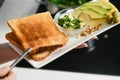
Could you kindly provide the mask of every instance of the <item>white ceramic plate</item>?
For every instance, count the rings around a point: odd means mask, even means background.
[[[120,23],[115,23],[117,24],[112,24],[103,26],[101,29],[96,31],[89,35],[85,37],[78,38],[74,37],[68,37],[68,41],[66,45],[63,47],[59,48],[50,54],[47,58],[42,61],[37,62],[31,59],[30,60],[28,56],[25,57],[25,58],[32,66],[36,68],[40,68],[47,64],[51,62],[57,58],[63,55],[69,51],[73,49],[79,45],[87,41],[93,37],[98,35],[106,31],[119,24]],[[12,44],[10,42],[10,46],[14,49],[20,54],[23,52],[18,48]]]

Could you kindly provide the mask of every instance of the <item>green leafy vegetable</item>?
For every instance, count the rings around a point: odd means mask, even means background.
[[[73,17],[72,18],[68,15],[66,15],[62,18],[58,18],[58,24],[64,28],[69,29],[80,29],[81,27],[81,23],[82,21],[80,19]]]
[[[70,6],[74,6],[81,5],[89,1],[92,1],[90,0],[49,0],[50,2],[58,5]]]

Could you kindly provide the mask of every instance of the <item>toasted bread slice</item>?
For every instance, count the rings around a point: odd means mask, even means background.
[[[33,60],[37,61],[41,61],[48,57],[51,53],[52,52],[55,50],[45,50],[47,51],[38,52],[33,54],[29,54],[29,55]]]
[[[65,44],[66,44],[67,40],[67,39],[66,35],[59,30],[56,25],[52,18],[51,14],[48,12],[44,12],[42,13],[34,14],[26,17],[14,19],[9,20],[8,23],[8,24],[12,30],[14,34],[17,38],[19,42],[23,48],[24,50],[28,48],[29,47],[30,47],[34,50],[36,50],[41,47],[47,47],[55,45],[59,45],[61,46]]]
[[[11,32],[6,34],[6,39],[13,44],[22,50],[23,50],[23,48],[20,44],[17,38],[14,34],[15,33]]]
[[[40,51],[36,53],[32,54],[29,53],[29,55],[32,59],[36,61],[40,61],[43,60],[51,54],[51,52],[52,52],[58,47],[54,47],[50,49],[44,49],[43,51],[43,49]],[[22,50],[23,49],[18,40],[15,36],[13,32],[8,33],[6,35],[6,39],[8,40],[14,45]]]

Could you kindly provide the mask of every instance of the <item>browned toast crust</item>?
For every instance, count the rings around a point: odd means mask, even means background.
[[[10,26],[13,31],[15,35],[18,39],[21,45],[24,49],[27,49],[29,47],[33,48],[34,49],[32,50],[37,49],[40,47],[45,47],[53,45],[63,45],[65,44],[67,40],[65,35],[62,33],[60,31],[57,27],[51,16],[49,12],[46,12],[42,13],[36,14],[29,16],[25,17],[16,19],[12,19],[8,21],[8,25]]]
[[[30,52],[29,55],[32,59],[36,61],[40,61],[43,60],[51,54],[51,52],[55,50],[57,48],[55,47],[50,49],[45,48],[47,49],[42,49],[38,52],[34,53],[31,54]],[[8,33],[6,35],[6,39],[10,41],[10,43],[11,43],[22,50],[22,48],[18,41],[13,32]]]
[[[56,49],[60,47],[65,45],[67,42],[67,36],[62,32],[58,29],[49,12],[44,12],[42,13],[35,14],[21,18],[13,19],[11,19],[7,22],[9,26],[12,30],[12,32],[6,34],[6,39],[13,44],[22,50],[25,50],[30,47],[33,49],[29,54],[30,57],[36,61],[40,61],[45,59],[48,56]]]

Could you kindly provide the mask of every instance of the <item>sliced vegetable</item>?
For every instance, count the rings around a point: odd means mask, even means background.
[[[70,17],[69,15],[66,15],[62,18],[58,18],[58,24],[62,27],[68,29],[80,29],[81,27],[81,22],[83,22],[79,19],[74,17]]]

